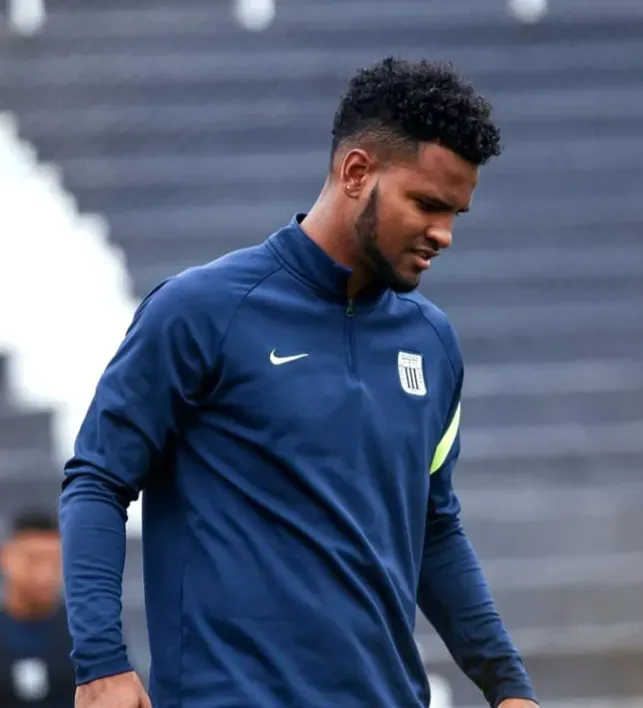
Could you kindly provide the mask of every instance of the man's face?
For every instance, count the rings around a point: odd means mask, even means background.
[[[478,168],[444,147],[434,144],[426,144],[409,160],[388,165],[382,169],[367,169],[360,199],[361,210],[355,222],[357,257],[362,266],[379,282],[383,282],[397,292],[410,292],[418,286],[423,272],[428,268],[433,257],[451,245],[454,218],[469,208],[478,178]]]
[[[36,606],[47,606],[55,602],[59,595],[62,584],[61,549],[59,535],[54,532],[33,530],[19,533],[7,541],[2,551],[2,570],[6,585],[21,596],[27,603]]]

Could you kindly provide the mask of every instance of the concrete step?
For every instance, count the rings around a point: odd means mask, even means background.
[[[470,398],[464,397],[467,424],[480,429],[492,429],[498,426],[567,425],[571,422],[578,426],[593,425],[618,421],[643,420],[643,385],[633,390],[609,391],[590,391],[567,393],[531,393]],[[643,371],[643,358],[638,365]],[[602,385],[598,381],[596,388]]]
[[[44,101],[49,101],[53,110],[60,108],[80,108],[87,105],[99,107],[129,105],[143,102],[152,107],[163,107],[182,102],[190,104],[211,102],[215,98],[220,105],[256,101],[267,103],[280,95],[296,96],[298,92],[303,93],[297,110],[308,110],[310,102],[320,99],[334,107],[346,85],[346,81],[356,67],[346,66],[345,73],[325,81],[305,83],[303,78],[299,80],[280,80],[233,83],[220,82],[204,70],[202,78],[196,70],[190,80],[172,79],[168,76],[155,77],[142,71],[127,81],[115,72],[111,81],[95,77],[89,73],[83,73],[77,78],[70,80],[68,72],[72,70],[71,66],[59,68],[60,77],[49,84],[39,80],[40,64],[47,66],[47,57],[32,64],[29,74],[25,69],[0,77],[0,86],[6,96],[5,102],[20,111],[41,107]],[[475,82],[476,89],[492,99],[497,111],[496,115],[504,121],[513,118],[503,108],[508,94],[545,94],[549,91],[561,93],[595,89],[609,93],[630,91],[632,103],[639,98],[640,79],[634,70],[598,70],[590,77],[580,71],[561,71],[548,79],[545,73],[524,78],[519,71],[504,75],[481,75],[460,65],[461,69]],[[559,120],[571,111],[580,115],[580,108],[567,105],[564,112],[559,114],[552,105],[550,121]],[[606,112],[623,116],[625,112],[621,106],[613,106],[608,109],[599,109],[599,113]],[[84,62],[83,55],[76,55],[72,64],[77,65]],[[375,51],[370,60],[378,59],[382,54]],[[457,61],[457,57],[447,53],[444,58]],[[212,126],[218,124],[213,115]],[[215,114],[224,113],[220,108]]]
[[[11,451],[27,449],[49,452],[52,446],[52,413],[48,411],[5,409],[0,408],[0,455],[4,450]]]
[[[467,410],[474,401],[485,402],[496,397],[507,397],[507,405],[511,405],[511,399],[533,398],[595,394],[600,402],[602,394],[641,393],[643,381],[643,358],[639,357],[635,359],[582,359],[544,363],[540,361],[528,360],[517,362],[508,361],[502,365],[473,364],[466,367],[463,399],[467,401]]]
[[[467,306],[473,303],[480,303],[490,306],[501,306],[509,302],[526,306],[560,303],[573,304],[599,300],[605,302],[643,299],[643,283],[640,277],[634,274],[628,275],[628,267],[624,268],[620,276],[617,271],[600,275],[592,282],[591,272],[579,272],[571,279],[555,275],[549,277],[548,269],[542,266],[540,275],[523,273],[520,280],[513,280],[511,266],[494,280],[487,279],[487,273],[481,270],[477,277],[472,274],[470,279],[448,281],[445,276],[447,262],[456,254],[462,239],[458,238],[453,251],[447,254],[439,263],[435,264],[422,285],[422,292],[439,307],[447,312],[453,307]],[[129,259],[133,269],[145,266]],[[579,265],[584,260],[579,257]],[[542,262],[542,255],[537,259]],[[508,259],[510,265],[513,259]]]
[[[541,705],[553,708],[643,708],[643,683],[640,667],[643,662],[643,650],[614,647],[606,651],[598,650],[594,652],[580,650],[564,654],[543,652],[526,657],[526,667],[535,686]],[[449,656],[437,661],[428,663],[428,670],[445,680],[453,691],[453,706],[472,708],[486,705],[479,691],[462,673]]]
[[[575,456],[588,461],[596,456],[622,453],[643,454],[643,420],[588,424],[583,425],[573,421],[556,424],[492,426],[474,428],[470,426],[462,429],[463,458],[470,460],[486,461],[490,466],[498,460],[512,459],[519,465],[524,460],[535,458],[553,463],[560,458]]]
[[[2,448],[0,452],[0,463],[1,473],[0,478],[38,479],[42,476],[50,476],[53,469],[56,475],[61,473],[55,466],[51,450],[42,448],[20,448],[12,449]]]
[[[145,3],[124,9],[120,3],[104,8],[92,8],[92,13],[76,8],[63,10],[60,3],[51,13],[50,23],[52,39],[60,43],[74,41],[86,33],[89,40],[135,39],[141,42],[150,37],[185,36],[211,37],[225,46],[234,47],[233,40],[259,43],[262,47],[285,41],[302,45],[323,46],[322,39],[333,31],[338,33],[338,39],[345,39],[349,29],[354,32],[353,39],[373,41],[391,38],[382,31],[387,27],[396,34],[406,31],[409,35],[409,43],[421,41],[420,29],[432,40],[462,41],[471,35],[473,40],[481,43],[493,40],[502,45],[516,44],[519,38],[534,36],[564,36],[562,28],[572,31],[579,25],[585,28],[588,38],[609,36],[619,31],[623,32],[641,16],[637,7],[615,8],[610,5],[588,12],[564,9],[565,3],[553,6],[545,26],[523,27],[507,12],[506,5],[500,0],[479,4],[468,2],[466,9],[436,8],[410,0],[400,1],[393,12],[388,3],[350,2],[344,3],[325,2],[320,8],[307,3],[280,5],[274,23],[267,31],[259,33],[244,32],[236,25],[227,3],[215,9],[205,4],[180,10],[167,4],[151,7]],[[343,46],[353,46],[349,41]]]
[[[563,517],[552,520],[545,505],[541,518],[519,519],[511,503],[493,519],[481,519],[471,514],[471,505],[467,504],[467,496],[460,491],[459,495],[463,504],[462,518],[465,529],[476,551],[484,564],[504,556],[528,559],[539,565],[544,564],[543,558],[554,557],[570,557],[576,554],[604,554],[618,552],[640,552],[643,548],[643,521],[639,514],[631,509],[622,512],[619,507],[599,510],[587,519],[575,514],[570,520]],[[549,491],[550,496],[556,494],[556,486]]]
[[[562,484],[574,485],[580,489],[586,486],[599,486],[607,484],[626,485],[640,482],[640,452],[624,450],[599,450],[590,455],[584,455],[572,450],[566,453],[561,451],[555,457],[535,456],[518,459],[513,455],[502,456],[500,451],[493,460],[471,454],[464,436],[468,428],[465,421],[462,428],[463,436],[462,454],[457,466],[454,481],[457,487],[474,488],[531,490],[536,486],[550,491]]]
[[[393,38],[381,46],[373,44],[371,48],[343,48],[341,53],[329,52],[329,48],[294,48],[289,44],[274,51],[244,49],[211,51],[212,41],[201,46],[189,35],[182,44],[171,39],[156,48],[139,41],[106,49],[85,45],[81,51],[72,43],[61,53],[48,52],[42,56],[22,56],[19,61],[6,60],[0,68],[0,81],[3,85],[34,89],[42,87],[66,89],[71,85],[96,84],[119,91],[126,86],[180,84],[188,92],[198,87],[211,86],[225,93],[251,91],[259,97],[268,97],[285,90],[292,95],[301,94],[301,98],[335,97],[345,81],[357,68],[368,65],[390,52],[397,53],[400,49]],[[441,46],[433,50],[451,59],[467,73],[472,73],[488,92],[506,90],[515,85],[540,89],[638,83],[642,79],[635,69],[638,59],[643,59],[643,47],[635,40],[619,40],[593,41],[591,54],[584,50],[585,45],[542,41],[524,45],[516,55],[516,63],[507,64],[507,56],[496,44],[489,46]],[[424,43],[415,45],[411,41],[404,48],[404,56],[418,59],[425,55],[426,37]]]
[[[470,287],[479,284],[489,287],[498,284],[502,287],[526,282],[539,282],[545,286],[553,285],[557,280],[570,281],[570,289],[579,286],[578,281],[591,280],[594,293],[599,286],[601,277],[628,277],[643,272],[643,246],[632,243],[629,248],[623,248],[607,257],[605,247],[587,245],[584,249],[563,244],[553,253],[549,247],[533,244],[531,248],[525,246],[489,249],[484,243],[482,248],[477,248],[472,244],[465,250],[460,243],[464,238],[457,238],[459,234],[457,225],[454,231],[454,247],[447,252],[443,258],[433,264],[428,279],[440,287],[450,284]],[[601,298],[609,296],[609,292],[600,292]]]
[[[3,448],[0,453],[2,472],[2,477],[21,477],[30,478],[34,475],[37,477],[42,474],[49,475],[53,469],[57,475],[60,473],[53,458],[51,449],[37,448],[21,448],[11,449]]]
[[[123,129],[128,125],[145,129],[145,113],[168,117],[168,121],[190,127],[185,130],[206,130],[223,134],[223,145],[230,135],[245,135],[248,129],[278,130],[283,126],[282,134],[288,134],[294,121],[311,124],[322,135],[327,135],[339,95],[331,98],[302,100],[297,96],[280,93],[258,101],[256,96],[227,96],[213,86],[206,93],[193,96],[179,84],[180,97],[170,96],[171,86],[155,92],[154,86],[137,87],[123,102],[118,96],[98,88],[90,95],[78,89],[64,95],[58,90],[51,97],[50,111],[53,116],[59,111],[78,113],[80,136],[93,125],[102,132],[113,126],[122,125]],[[562,121],[606,127],[611,120],[636,119],[643,114],[643,102],[639,93],[617,83],[601,88],[602,102],[596,103],[596,87],[578,86],[563,90],[549,89],[537,91],[526,87],[496,92],[490,97],[493,101],[497,118],[503,125],[538,124],[543,129],[549,126],[558,126]],[[44,98],[31,92],[21,100],[11,96],[12,87],[8,85],[2,88],[7,96],[5,101],[21,114],[43,111]],[[149,116],[151,132],[154,133],[155,119]]]
[[[587,331],[590,327],[606,335],[610,332],[619,333],[637,327],[643,319],[643,303],[635,301],[624,301],[591,302],[554,305],[546,304],[536,304],[528,306],[508,304],[495,306],[477,305],[450,307],[448,313],[454,325],[463,337],[486,336],[509,336],[526,335],[556,338],[566,337]]]
[[[459,338],[465,361],[471,364],[500,364],[525,360],[538,360],[543,362],[566,361],[585,358],[589,351],[595,359],[606,359],[614,357],[636,359],[640,357],[641,349],[641,334],[639,330],[629,327],[617,331],[608,327],[599,330],[585,331],[578,328],[572,333],[552,332],[550,336],[539,328],[530,333],[521,328],[515,331],[507,330],[502,333],[502,347],[498,343],[498,331],[491,325],[487,331],[483,331],[482,327],[470,332],[459,330]]]
[[[47,463],[43,459],[43,464],[40,468],[32,469],[29,476],[3,473],[0,477],[0,516],[8,518],[22,508],[27,507],[42,506],[57,513],[62,478],[61,474],[52,472],[50,459]],[[3,454],[0,450],[0,464],[4,467],[5,459]]]

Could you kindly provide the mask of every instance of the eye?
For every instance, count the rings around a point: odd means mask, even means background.
[[[439,213],[443,209],[437,205],[427,201],[420,199],[415,199],[416,204],[420,210],[424,212],[433,213]]]

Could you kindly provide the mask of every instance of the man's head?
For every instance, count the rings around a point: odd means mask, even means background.
[[[342,219],[351,226],[353,241],[351,245],[355,262],[368,276],[400,292],[413,290],[433,257],[450,245],[455,216],[469,209],[478,177],[478,167],[500,153],[500,132],[490,119],[491,106],[448,64],[387,59],[356,74],[350,82],[334,117],[331,169],[329,184],[343,204]]]
[[[43,511],[25,511],[15,518],[9,535],[4,544],[0,555],[2,572],[4,581],[5,602],[26,615],[45,612],[57,604],[62,585],[61,546],[56,516]]]

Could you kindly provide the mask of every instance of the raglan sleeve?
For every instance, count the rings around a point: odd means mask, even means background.
[[[213,364],[213,354],[217,349],[216,327],[210,327],[201,290],[194,278],[179,276],[161,284],[146,297],[138,308],[119,348],[101,376],[75,442],[73,454],[65,466],[60,503],[60,523],[63,551],[63,574],[68,623],[72,641],[71,657],[78,684],[131,670],[121,631],[121,596],[125,549],[127,508],[138,496],[150,475],[161,467],[168,441],[179,434],[184,421],[199,405],[199,398]]]
[[[508,698],[522,698],[537,701],[535,694],[519,653],[513,644],[497,610],[478,558],[460,522],[461,506],[453,484],[453,475],[460,453],[461,398],[464,378],[463,364],[455,334],[451,333],[450,357],[454,386],[441,440],[436,449],[430,469],[431,478],[424,547],[418,592],[418,606],[438,633],[460,668],[481,690],[490,706],[495,707]]]

